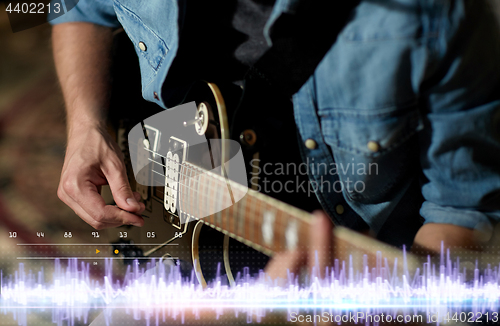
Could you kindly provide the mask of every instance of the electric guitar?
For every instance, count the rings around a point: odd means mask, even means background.
[[[118,141],[125,155],[132,187],[139,192],[146,207],[145,222],[141,235],[132,238],[137,243],[151,242],[155,244],[135,252],[131,251],[130,246],[116,247],[138,256],[172,258],[184,264],[187,271],[194,270],[198,281],[203,285],[217,276],[224,276],[229,284],[233,284],[237,273],[248,267],[253,274],[264,267],[269,257],[278,252],[307,246],[309,240],[311,216],[309,212],[320,207],[316,199],[304,193],[284,191],[282,186],[287,182],[307,182],[307,176],[294,173],[268,173],[266,168],[277,166],[296,167],[300,162],[291,101],[264,101],[242,104],[246,97],[259,98],[250,92],[242,95],[242,89],[233,85],[225,85],[221,88],[215,84],[200,81],[187,88],[181,106],[171,110],[159,110],[149,118],[135,117],[121,122],[118,131]],[[383,250],[385,258],[402,256],[401,251],[344,228],[336,227],[336,259],[348,259],[349,254],[361,259],[363,254],[368,254],[374,262],[376,251]]]

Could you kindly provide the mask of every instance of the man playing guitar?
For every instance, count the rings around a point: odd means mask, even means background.
[[[276,255],[266,269],[272,277],[285,276],[287,269],[294,271],[305,264],[314,265],[314,252],[318,252],[320,265],[327,266],[331,263],[332,221],[359,231],[369,230],[378,238],[394,245],[413,244],[438,251],[443,240],[446,246],[468,246],[477,244],[473,229],[491,227],[500,220],[500,60],[500,34],[487,0],[459,0],[437,1],[399,0],[383,3],[363,1],[329,12],[331,19],[313,34],[301,35],[301,29],[312,23],[311,16],[324,17],[319,7],[303,5],[305,1],[235,1],[222,6],[212,2],[197,4],[172,1],[80,0],[74,9],[54,21],[53,43],[56,65],[66,104],[68,128],[68,145],[57,196],[93,227],[99,229],[128,225],[141,227],[144,222],[140,215],[145,207],[129,186],[121,152],[107,133],[105,125],[106,110],[109,105],[112,30],[122,26],[134,44],[140,62],[143,97],[165,108],[169,107],[169,89],[193,79],[225,80],[238,83],[263,54],[286,37],[319,40],[331,34],[336,36],[311,75],[293,95],[295,120],[300,134],[303,159],[346,167],[351,162],[357,168],[334,172],[311,172],[310,179],[320,184],[322,180],[361,183],[364,189],[346,187],[339,191],[319,189],[317,195],[327,214],[318,212],[312,227],[311,244],[306,251],[289,251]],[[117,207],[106,205],[100,194],[100,186],[110,185]],[[313,13],[299,25],[285,23],[305,9]],[[378,166],[377,174],[368,174],[357,169],[371,164]],[[213,51],[213,56],[196,56],[196,52],[204,54]]]

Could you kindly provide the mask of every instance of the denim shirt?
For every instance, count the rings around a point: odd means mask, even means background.
[[[293,97],[295,119],[299,130],[303,159],[309,166],[311,183],[316,185],[318,198],[335,223],[357,229],[367,225],[378,238],[395,245],[410,245],[421,223],[446,223],[473,229],[490,230],[500,219],[500,59],[500,30],[490,3],[485,0],[363,0],[357,7],[335,43],[307,82]],[[178,21],[183,12],[176,0],[80,0],[75,8],[51,23],[83,21],[111,27],[122,26],[134,44],[139,59],[142,77],[142,91],[144,98],[166,108],[162,98],[162,88],[178,48]],[[268,31],[282,12],[293,12],[294,0],[277,0],[264,32],[269,42]]]

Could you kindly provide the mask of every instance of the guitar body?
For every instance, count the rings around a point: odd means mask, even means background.
[[[253,89],[243,91],[240,87],[231,84],[219,86],[215,84],[199,81],[182,90],[176,91],[184,94],[179,104],[195,102],[197,108],[203,107],[204,114],[208,116],[203,137],[207,139],[229,139],[240,144],[245,166],[248,188],[255,190],[308,211],[321,208],[316,198],[296,191],[285,191],[282,186],[287,183],[294,185],[298,183],[307,184],[307,176],[300,174],[272,173],[278,167],[299,166],[301,162],[297,141],[297,133],[293,118],[292,103],[288,100],[278,101],[273,97],[263,98],[261,92],[252,93]],[[182,223],[182,217],[165,210],[165,186],[149,186],[137,182],[133,167],[136,154],[133,150],[129,151],[135,144],[129,143],[127,136],[132,129],[142,124],[141,129],[149,135],[148,142],[154,147],[155,138],[161,139],[160,125],[148,125],[147,118],[163,111],[144,102],[145,108],[136,112],[120,112],[120,117],[114,119],[118,143],[124,154],[129,178],[133,190],[139,192],[146,207],[145,216],[145,226],[140,230],[136,228],[129,229],[127,240],[142,244],[150,242],[157,245],[134,251],[129,250],[132,255],[169,258],[174,257],[187,273],[194,269],[200,283],[204,284],[219,277],[223,283],[233,283],[238,273],[247,272],[253,275],[263,268],[269,259],[267,255],[229,236],[229,233],[201,220]],[[230,154],[227,149],[212,149],[211,155],[214,166],[220,166],[222,162],[226,162]],[[198,156],[188,155],[189,161],[195,165],[208,169]],[[118,242],[116,246],[121,252],[131,246],[121,246]],[[194,125],[185,128],[196,129]],[[159,245],[169,242],[165,247]],[[141,138],[139,145],[145,140]],[[154,232],[154,238],[149,236]],[[156,174],[162,173],[160,169]],[[167,141],[162,139],[163,144]]]

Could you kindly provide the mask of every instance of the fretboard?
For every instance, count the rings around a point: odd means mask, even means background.
[[[290,250],[307,245],[309,234],[310,214],[239,184],[211,171],[206,171],[184,162],[180,169],[179,196],[180,212],[190,218],[202,221],[206,224],[230,236],[243,243],[269,255],[286,250]]]

